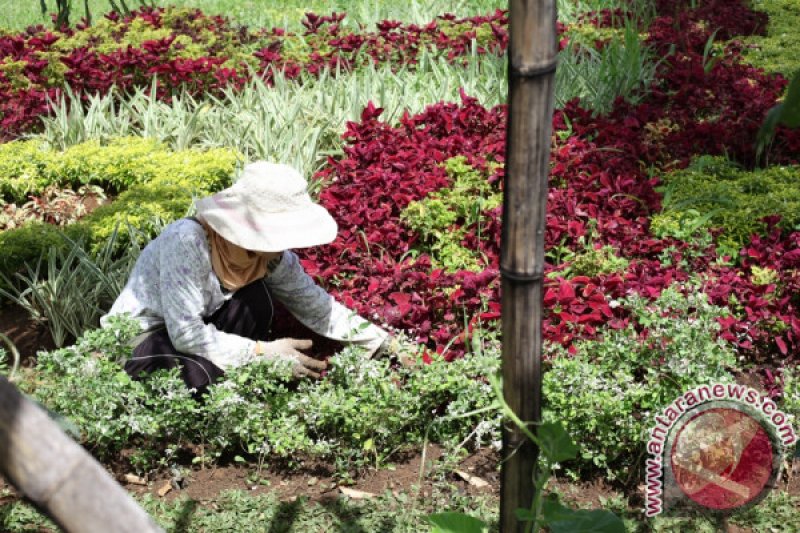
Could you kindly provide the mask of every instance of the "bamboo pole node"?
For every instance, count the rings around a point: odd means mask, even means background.
[[[542,272],[531,273],[521,272],[509,270],[501,266],[500,268],[501,276],[505,279],[512,283],[518,284],[531,283],[542,281],[544,277]]]
[[[510,65],[509,74],[510,76],[520,78],[535,78],[554,73],[557,70],[558,59],[537,64],[518,65]]]

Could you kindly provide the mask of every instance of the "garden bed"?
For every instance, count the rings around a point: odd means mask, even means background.
[[[33,223],[0,231],[0,271],[10,277],[48,252],[79,255],[82,265],[102,262],[107,286],[87,273],[78,289],[51,296],[47,325],[59,350],[7,305],[0,310],[0,328],[18,342],[28,363],[20,387],[73,422],[77,438],[118,474],[148,475],[155,481],[146,489],[132,489],[164,516],[180,516],[180,493],[208,505],[223,488],[278,497],[277,509],[301,493],[324,505],[334,484],[383,493],[392,477],[404,493],[412,493],[422,459],[415,453],[432,442],[446,450],[440,469],[425,477],[412,499],[458,494],[483,518],[498,486],[486,446],[499,440],[499,419],[488,380],[499,366],[501,204],[507,111],[498,88],[504,76],[507,18],[503,10],[470,17],[432,14],[427,25],[381,20],[374,29],[352,27],[338,15],[304,17],[304,32],[239,28],[227,20],[192,10],[143,9],[125,17],[113,15],[91,27],[35,29],[0,36],[0,89],[7,97],[0,109],[8,137],[41,133],[0,145],[0,193],[15,206],[50,187],[98,186],[114,200],[61,229],[50,223]],[[655,2],[638,12],[622,1],[588,14],[565,2],[559,27],[561,77],[557,79],[545,248],[545,420],[563,422],[582,450],[579,460],[567,462],[555,486],[565,499],[578,490],[577,504],[612,507],[638,527],[644,437],[657,411],[686,389],[713,381],[746,383],[773,398],[790,417],[800,417],[800,217],[800,130],[781,127],[762,155],[755,150],[756,132],[786,90],[788,74],[773,45],[761,55],[752,43],[774,41],[772,22],[745,2]],[[313,180],[313,193],[338,221],[339,235],[332,244],[299,252],[305,270],[348,308],[419,343],[416,368],[358,362],[348,349],[331,356],[331,373],[318,384],[294,383],[268,364],[234,371],[198,406],[172,374],[132,383],[121,370],[131,325],[94,332],[99,309],[108,303],[141,247],[167,223],[185,215],[193,199],[227,186],[242,160],[279,157],[296,162]],[[741,527],[761,528],[799,502],[797,477],[787,476],[761,516],[756,509],[742,515]],[[491,489],[477,493],[451,472],[479,462]],[[189,486],[152,499],[174,469],[184,469]],[[85,299],[79,320],[55,330],[60,312]],[[308,336],[299,324],[282,317],[276,326],[281,335]],[[58,97],[63,82],[79,93],[50,108],[46,96]],[[57,276],[67,276],[66,255],[52,256]],[[465,448],[478,454],[463,464],[452,458]],[[791,12],[778,0],[758,4]]]

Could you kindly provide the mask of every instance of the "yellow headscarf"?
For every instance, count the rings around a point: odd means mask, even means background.
[[[200,220],[207,233],[210,245],[212,267],[223,286],[229,290],[234,291],[249,284],[254,281],[267,275],[268,261],[278,254],[265,252],[256,252],[244,249],[223,238],[205,222]]]

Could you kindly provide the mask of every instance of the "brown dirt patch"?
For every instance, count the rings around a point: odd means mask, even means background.
[[[280,468],[265,466],[259,473],[253,465],[245,466],[232,465],[192,469],[182,480],[176,480],[169,474],[161,474],[147,480],[146,486],[124,482],[124,473],[118,473],[117,477],[126,489],[136,494],[149,493],[156,497],[167,484],[173,487],[163,497],[168,500],[178,497],[187,497],[200,502],[209,501],[216,498],[220,492],[227,490],[238,490],[247,491],[254,495],[270,493],[276,494],[282,501],[292,501],[301,496],[313,502],[320,502],[336,498],[341,494],[341,487],[377,496],[388,492],[407,492],[417,489],[423,497],[432,492],[437,461],[442,457],[443,451],[438,445],[428,445],[424,459],[421,452],[409,453],[395,458],[391,464],[377,469],[368,469],[353,479],[345,481],[337,477],[330,463],[315,461],[306,462],[298,469],[290,471]],[[498,463],[497,453],[487,449],[479,451],[462,460],[456,468],[489,482],[488,487],[475,487],[454,473],[446,474],[447,481],[452,483],[460,492],[468,494],[499,494],[499,474],[492,471]]]
[[[55,346],[49,331],[44,325],[33,322],[25,311],[18,306],[6,303],[0,306],[0,331],[7,335],[15,345],[20,354],[22,366],[31,366],[37,352],[41,350],[53,350]]]

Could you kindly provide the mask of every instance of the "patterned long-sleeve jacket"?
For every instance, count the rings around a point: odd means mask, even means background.
[[[101,325],[106,325],[109,316],[127,313],[138,320],[145,332],[165,326],[175,348],[181,352],[206,357],[223,370],[245,364],[254,358],[255,341],[217,330],[213,324],[206,324],[203,319],[213,314],[232,294],[222,290],[219,281],[211,266],[210,251],[206,234],[201,225],[189,219],[181,219],[167,226],[163,232],[146,246],[137,261],[126,285],[109,312],[101,320]],[[362,318],[336,301],[305,272],[296,254],[288,249],[264,279],[273,297],[279,301],[301,322],[315,332],[330,339],[362,346],[367,356],[372,355],[388,336],[387,332]]]

